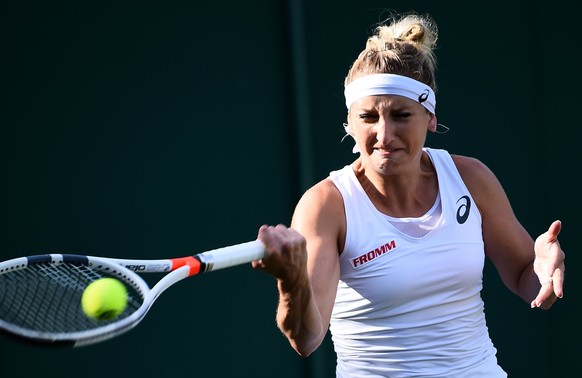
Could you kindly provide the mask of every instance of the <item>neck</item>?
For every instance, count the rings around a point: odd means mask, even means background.
[[[367,170],[360,159],[356,160],[352,166],[359,181],[368,196],[376,208],[382,213],[395,217],[418,217],[424,215],[433,205],[438,192],[438,183],[436,173],[429,158],[423,154],[423,158],[414,168],[405,170],[401,172],[392,174],[380,174],[371,170]]]

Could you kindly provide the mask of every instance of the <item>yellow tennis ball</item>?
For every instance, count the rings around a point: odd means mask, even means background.
[[[114,278],[101,278],[88,285],[84,291],[81,300],[82,309],[86,316],[100,320],[110,320],[120,315],[125,309],[127,305],[128,296],[126,288],[122,282]]]

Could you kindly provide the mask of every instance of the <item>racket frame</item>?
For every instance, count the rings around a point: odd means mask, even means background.
[[[264,245],[258,240],[242,243],[207,251],[196,255],[178,258],[151,260],[125,259],[67,254],[54,254],[36,255],[11,259],[0,263],[0,275],[8,273],[15,270],[26,269],[29,265],[42,263],[49,264],[74,263],[80,265],[85,265],[98,271],[102,271],[121,280],[125,284],[132,286],[141,296],[143,301],[136,311],[123,318],[92,329],[74,332],[46,332],[28,329],[0,319],[0,330],[25,341],[47,345],[59,345],[77,347],[93,344],[107,340],[122,334],[134,328],[145,316],[157,298],[168,288],[178,282],[190,276],[243,264],[262,258],[264,254]],[[147,283],[138,273],[167,273],[151,288]]]

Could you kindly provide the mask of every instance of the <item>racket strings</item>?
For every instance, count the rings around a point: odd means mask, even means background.
[[[93,281],[110,275],[101,271],[95,270],[83,265],[42,263],[29,265],[26,269],[15,270],[0,276],[0,319],[19,327],[35,331],[53,333],[60,333],[82,331],[103,326],[109,322],[91,319],[85,316],[81,309],[81,297],[86,286]],[[128,289],[129,295],[127,309],[115,321],[128,316],[139,308],[142,302],[141,296],[130,285]]]

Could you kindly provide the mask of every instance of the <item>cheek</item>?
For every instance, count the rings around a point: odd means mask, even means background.
[[[351,131],[351,135],[355,138],[359,140],[365,140],[370,137],[371,130],[367,128],[363,127],[356,127],[350,126]]]

